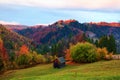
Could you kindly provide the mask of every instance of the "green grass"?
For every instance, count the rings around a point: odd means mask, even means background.
[[[6,72],[5,74],[0,76],[0,80],[120,80],[120,60],[113,60],[111,61],[103,61],[87,64],[82,64],[72,65],[68,65],[64,68],[58,69],[53,69],[52,64],[38,65],[37,66],[25,69],[18,70],[14,70]]]

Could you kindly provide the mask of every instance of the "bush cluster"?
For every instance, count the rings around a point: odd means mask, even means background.
[[[112,58],[113,52],[109,53],[107,49],[105,47],[103,48],[97,48],[97,55],[98,53],[97,59],[100,60],[111,60]]]
[[[29,66],[37,64],[48,63],[48,57],[47,59],[44,55],[38,54],[35,52],[27,54],[21,54],[17,57],[15,61],[18,66],[20,67],[23,66],[21,67],[28,66]],[[49,60],[51,60],[50,58]],[[50,57],[50,56],[49,55],[49,57]]]
[[[112,53],[108,53],[107,49],[105,48],[96,48],[96,46],[94,46],[94,45],[87,42],[83,43],[77,43],[77,44],[70,47],[70,51],[72,59],[74,60],[72,61],[78,62],[89,63],[94,62],[100,60],[108,60],[112,59]]]

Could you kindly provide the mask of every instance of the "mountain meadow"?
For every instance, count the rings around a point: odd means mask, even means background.
[[[54,69],[52,66],[52,64],[45,64],[39,65],[29,68],[17,70],[14,70],[6,72],[1,76],[0,75],[0,80],[119,80],[120,78],[120,72],[119,74],[120,68],[120,60],[112,60],[110,61],[101,61],[93,63],[85,64],[70,64],[65,67],[61,69]]]
[[[33,26],[19,25],[8,25],[0,24],[0,80],[118,80],[120,79],[120,75],[119,70],[120,72],[120,23],[109,23],[105,22],[93,23],[80,23],[76,20],[71,19],[69,20],[60,20],[52,24],[48,25],[37,25]]]

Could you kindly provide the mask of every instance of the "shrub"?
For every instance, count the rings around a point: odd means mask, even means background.
[[[100,60],[112,60],[113,52],[109,53],[107,49],[105,48],[97,48],[97,53],[98,55],[97,59]]]
[[[40,63],[45,63],[46,61],[47,60],[43,57],[45,56],[43,56],[41,54],[37,55],[35,58],[34,56],[35,61],[37,64]]]
[[[46,63],[49,63],[53,62],[54,59],[53,56],[47,55],[49,56],[45,57],[46,59]]]
[[[46,60],[44,56],[40,54],[39,54],[37,58],[39,63],[46,63]]]
[[[22,54],[19,56],[18,57],[16,60],[16,63],[19,65],[29,65],[32,60],[32,56],[30,55]]]
[[[33,56],[32,60],[33,64],[38,63],[37,60],[38,62],[37,57],[39,55],[35,52],[33,52],[32,55]]]
[[[106,48],[97,48],[97,50],[98,58],[97,56],[98,60],[100,60],[103,59],[101,60],[106,59],[106,57],[108,54],[108,52]]]
[[[45,63],[46,61],[44,56],[40,54],[38,54],[35,52],[32,53],[33,58],[32,59],[33,63],[37,64],[41,63]]]
[[[93,62],[97,61],[97,56],[96,47],[95,46],[91,44],[86,42],[87,43],[77,43],[77,44],[70,47],[70,49],[71,55],[74,61],[77,62]]]

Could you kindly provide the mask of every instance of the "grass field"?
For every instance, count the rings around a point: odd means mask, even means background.
[[[38,65],[37,66],[25,69],[15,70],[9,71],[5,73],[6,74],[0,76],[0,80],[120,80],[120,60],[114,60],[110,61],[103,61],[87,64],[82,64],[68,65],[64,68],[58,69],[53,69],[52,64]]]

